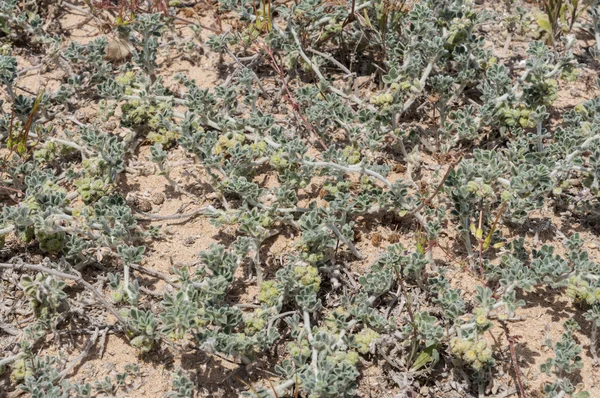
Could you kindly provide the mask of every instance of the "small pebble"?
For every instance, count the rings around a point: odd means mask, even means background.
[[[150,212],[152,209],[152,204],[149,200],[140,198],[138,198],[136,207],[141,211],[146,212]]]
[[[154,205],[159,205],[163,204],[165,199],[163,194],[161,193],[156,192],[151,195],[151,200]]]
[[[183,245],[187,247],[192,246],[195,242],[197,237],[196,236],[192,236],[184,239]]]
[[[111,39],[109,40],[109,44],[107,48],[107,52],[105,58],[111,61],[121,61],[127,59],[131,56],[130,45],[127,41],[119,38],[117,39]]]

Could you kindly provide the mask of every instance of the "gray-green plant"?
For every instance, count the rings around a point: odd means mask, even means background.
[[[422,1],[405,8],[377,0],[348,5],[301,0],[293,4],[278,4],[270,21],[242,2],[222,1],[218,5],[240,21],[241,28],[213,35],[201,44],[196,33],[187,45],[175,32],[175,14],[139,14],[132,23],[118,25],[116,35],[130,46],[131,61],[117,62],[108,60],[109,39],[103,36],[84,44],[49,35],[34,4],[9,2],[0,6],[0,29],[9,39],[1,39],[0,80],[8,95],[0,113],[0,149],[7,154],[1,161],[0,188],[9,188],[16,202],[3,205],[0,215],[0,239],[40,251],[47,258],[40,265],[14,259],[0,266],[15,272],[32,271],[19,280],[35,316],[20,342],[20,351],[0,363],[11,368],[14,382],[33,396],[90,396],[92,392],[111,394],[127,390],[133,367],[115,376],[79,385],[61,380],[59,361],[35,356],[34,349],[44,335],[59,328],[70,305],[81,314],[82,297],[91,297],[116,319],[115,332],[124,334],[143,360],[151,351],[172,347],[188,347],[247,365],[268,357],[280,381],[271,386],[264,380],[248,383],[247,396],[273,397],[298,392],[311,398],[357,396],[363,361],[378,359],[419,381],[427,380],[441,361],[467,374],[479,393],[496,373],[499,355],[483,337],[498,321],[514,321],[525,304],[521,292],[547,287],[574,300],[591,326],[591,355],[596,358],[597,328],[600,324],[598,268],[576,233],[555,244],[530,244],[509,235],[532,222],[532,212],[550,207],[586,219],[597,218],[600,154],[600,99],[588,100],[555,118],[551,116],[562,80],[572,79],[576,70],[575,37],[564,35],[564,46],[549,47],[539,41],[530,42],[522,70],[500,62],[486,44],[482,25],[495,17],[465,0]],[[198,261],[190,266],[174,266],[169,276],[146,268],[145,261],[158,235],[141,221],[206,217],[219,231],[232,231],[232,238],[198,253]],[[135,170],[137,151],[143,150],[176,194],[207,204],[189,213],[161,216],[135,210],[123,196],[122,184]],[[47,55],[64,73],[58,88],[36,94],[19,89],[21,75],[14,36],[22,31],[29,40],[53,44]],[[210,89],[181,72],[171,79],[164,74],[164,60],[184,48],[213,52],[228,69],[228,77]],[[555,357],[543,366],[555,380],[544,388],[549,397],[575,394],[569,377],[580,364],[581,349],[575,344],[572,327],[554,347]],[[368,266],[364,231],[372,219],[414,224],[416,244],[391,243]],[[481,280],[472,298],[454,286],[447,272],[458,263]],[[458,153],[460,157],[434,171],[428,188],[423,186],[424,157],[440,159]],[[176,371],[169,396],[192,396],[194,385],[184,372]],[[73,110],[84,101],[93,101],[99,122],[81,122]],[[169,287],[154,299],[140,277],[141,272],[163,280]],[[174,147],[186,156],[188,181],[177,178]],[[239,300],[239,281],[256,288],[252,304]],[[291,240],[277,260],[268,249],[273,239]],[[371,74],[375,88],[366,93],[357,89],[360,78]],[[94,285],[85,269],[95,266],[104,271]],[[440,262],[433,249],[444,249],[455,259]],[[447,250],[438,240],[445,235],[460,244]],[[85,288],[75,296],[65,280]],[[362,261],[360,276],[347,272]],[[400,162],[406,171],[400,176],[395,168]],[[24,19],[21,7],[32,11]]]

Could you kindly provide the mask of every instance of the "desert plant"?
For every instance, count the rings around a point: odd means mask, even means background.
[[[183,37],[179,25],[195,18],[196,9],[178,2],[91,2],[86,9],[70,4],[93,20],[109,21],[108,29],[126,43],[132,59],[116,60],[108,56],[112,40],[102,35],[82,45],[52,28],[55,18],[32,1],[0,4],[0,83],[6,93],[0,106],[0,232],[2,289],[18,288],[14,303],[28,303],[31,316],[19,335],[0,365],[12,375],[10,383],[34,396],[77,396],[129,394],[145,363],[167,351],[220,358],[252,370],[235,392],[254,397],[350,397],[359,395],[366,362],[386,362],[382,376],[406,391],[436,377],[441,363],[468,393],[483,395],[504,366],[503,353],[487,339],[489,330],[519,319],[531,291],[570,296],[591,326],[590,356],[596,358],[597,329],[600,324],[598,266],[584,245],[583,234],[562,232],[549,216],[543,230],[535,212],[591,221],[597,217],[600,182],[600,99],[591,98],[566,111],[558,101],[563,79],[572,79],[577,69],[577,39],[569,33],[587,3],[546,0],[551,46],[532,40],[524,51],[522,67],[496,58],[484,25],[498,17],[467,0],[409,2],[367,1],[347,4],[306,0],[289,3],[223,1],[215,3],[216,27],[208,35],[196,21]],[[79,383],[67,379],[109,330],[136,349],[140,365]],[[542,367],[554,379],[543,388],[550,397],[582,396],[572,377],[582,363],[574,325],[569,323],[561,341],[551,345],[555,353]],[[163,255],[153,241],[163,239],[177,245],[177,227],[196,218],[206,219],[217,232],[203,248],[193,263],[181,264],[176,257],[161,273],[148,260]],[[32,48],[58,69],[56,83],[34,92],[24,86],[27,65],[17,37],[49,45]],[[174,214],[159,214],[160,201],[143,203],[135,196],[133,180],[160,176],[168,188],[168,199],[189,201]],[[36,354],[66,334],[65,325],[79,325],[77,333],[90,336],[82,353],[73,360]],[[171,77],[166,71],[170,63],[216,61],[224,77],[210,87],[184,70]],[[193,396],[195,386],[186,372],[172,372],[171,397]],[[458,288],[456,279],[468,273],[471,294]],[[553,231],[557,239],[538,242],[542,231]],[[514,341],[505,329],[515,364]],[[85,103],[96,112],[79,112]]]

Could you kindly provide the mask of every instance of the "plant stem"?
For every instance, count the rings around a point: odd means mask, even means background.
[[[13,225],[0,229],[0,236],[5,235],[15,230],[16,229],[14,225]]]
[[[257,278],[257,284],[260,289],[263,279],[263,275],[262,268],[260,260],[260,247],[262,243],[259,239],[254,239],[253,242],[255,254],[253,260]]]
[[[126,325],[126,321],[106,299],[89,283],[82,278],[80,274],[76,275],[66,273],[49,268],[41,265],[35,264],[19,263],[21,264],[0,263],[0,268],[19,270],[24,269],[40,272],[52,275],[60,278],[74,281],[76,283],[81,285],[91,292],[97,299],[118,321],[124,325]]]
[[[352,254],[360,260],[364,258],[356,248],[353,243],[348,240],[335,225],[331,224],[328,224],[327,227],[332,230],[337,237],[348,247]]]
[[[542,123],[540,120],[537,124],[537,150],[538,152],[542,152],[543,150],[543,144]]]
[[[131,297],[131,295],[129,289],[130,271],[130,267],[128,264],[124,264],[124,287],[127,294],[130,299]]]
[[[92,336],[88,340],[84,349],[76,358],[72,360],[68,366],[59,374],[61,381],[89,354],[91,349],[95,344],[99,334],[99,329],[97,326]],[[109,329],[107,327],[106,331]]]
[[[302,163],[307,166],[325,168],[331,168],[350,173],[363,173],[375,178],[379,180],[385,184],[387,188],[392,188],[392,183],[380,174],[374,171],[359,165],[349,166],[345,166],[339,165],[335,163],[318,161],[315,162],[303,160]]]
[[[8,365],[16,361],[21,358],[25,354],[22,352],[8,357],[7,357],[1,360],[0,361],[0,368],[1,368],[6,365]]]
[[[470,230],[469,221],[468,217],[463,217],[463,225],[465,241],[466,249],[468,254],[469,262],[471,264],[474,257],[474,255],[472,249],[472,244],[470,234]]]
[[[597,331],[598,327],[597,320],[592,320],[591,330],[590,343],[590,350],[593,358],[593,362],[595,366],[599,363],[597,351]]]
[[[511,359],[515,373],[518,390],[521,398],[526,398],[526,397],[523,385],[520,374],[520,370],[517,359],[514,345],[515,341],[515,337],[511,336],[509,332],[508,327],[505,322],[501,322],[501,324],[508,342],[511,356]]]

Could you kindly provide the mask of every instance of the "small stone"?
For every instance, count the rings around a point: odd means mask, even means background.
[[[136,206],[140,211],[145,212],[150,212],[152,209],[152,204],[149,200],[140,198],[138,198],[137,202],[137,206]]]
[[[174,235],[174,230],[169,226],[167,226],[162,229],[162,232],[167,235]]]
[[[165,199],[163,194],[156,192],[151,195],[151,202],[155,205],[159,205],[163,204]]]
[[[195,242],[197,238],[197,236],[192,236],[185,238],[183,244],[187,247],[192,246]]]
[[[131,206],[135,206],[137,202],[137,197],[131,193],[128,193],[126,196],[125,200],[128,205]]]
[[[131,56],[130,43],[123,39],[120,38],[116,39],[110,39],[107,49],[106,59],[112,61],[121,61],[127,59]]]

